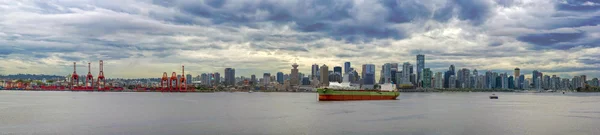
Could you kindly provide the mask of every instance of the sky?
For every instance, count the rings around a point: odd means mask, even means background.
[[[66,75],[73,72],[73,62],[77,62],[77,74],[87,74],[87,62],[92,62],[92,75],[98,75],[98,60],[104,60],[105,77],[116,78],[161,77],[163,72],[181,72],[181,65],[185,65],[185,72],[194,75],[207,72],[223,72],[226,67],[236,68],[236,76],[262,75],[262,73],[290,72],[292,63],[298,63],[300,72],[310,74],[311,64],[341,66],[348,60],[359,72],[362,64],[375,64],[378,74],[382,64],[409,62],[416,66],[416,54],[425,54],[425,67],[437,72],[444,72],[452,63],[458,68],[476,69],[481,73],[487,70],[512,73],[514,67],[519,67],[522,73],[529,74],[534,70],[569,78],[584,74],[591,78],[600,76],[600,0],[1,0],[0,7],[0,74],[28,73]]]

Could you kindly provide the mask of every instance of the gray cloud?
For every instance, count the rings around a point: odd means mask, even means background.
[[[588,54],[600,52],[600,31],[595,30],[600,21],[599,2],[590,0],[542,1],[500,0],[380,0],[372,1],[316,0],[292,1],[268,0],[251,1],[239,0],[192,0],[112,1],[61,1],[24,1],[20,5],[13,3],[1,3],[0,10],[5,14],[0,17],[0,47],[0,64],[6,65],[17,64],[24,68],[6,67],[0,73],[36,72],[55,73],[48,70],[38,70],[42,67],[57,67],[51,70],[69,74],[69,62],[96,61],[102,58],[109,63],[113,75],[131,76],[145,73],[153,75],[178,68],[172,65],[187,64],[192,72],[221,72],[223,67],[236,67],[240,73],[247,75],[253,72],[266,72],[287,71],[296,57],[302,66],[308,66],[313,63],[339,65],[345,60],[358,64],[373,63],[378,65],[389,62],[401,63],[407,61],[414,64],[415,54],[426,54],[427,66],[435,71],[445,70],[451,64],[463,67],[499,71],[509,71],[515,67],[523,67],[523,70],[539,69],[571,75],[581,70],[598,72],[588,66],[599,62]],[[308,72],[307,67],[301,67],[301,72]]]

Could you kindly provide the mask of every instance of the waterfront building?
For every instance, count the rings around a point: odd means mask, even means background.
[[[279,84],[283,84],[285,79],[284,78],[284,73],[282,72],[277,72],[276,75],[276,79]]]
[[[188,84],[192,84],[192,75],[191,74],[187,74],[186,77],[186,83]]]
[[[329,75],[328,66],[324,65],[322,66],[321,66],[319,70],[320,70],[321,73],[320,74],[321,78],[320,83],[321,81],[321,86],[324,87],[330,86],[329,85]]]
[[[537,79],[538,78],[540,78],[540,74],[542,73],[536,70],[535,69],[532,73],[532,86],[533,84],[534,88],[537,88],[538,84],[542,82],[538,82]]]
[[[299,72],[297,67],[299,66],[295,63],[293,64],[292,65],[290,81],[290,85],[293,86],[297,86],[299,85],[301,80],[300,79],[303,75],[301,76]]]
[[[421,85],[423,80],[422,78],[424,77],[423,75],[423,71],[425,67],[425,56],[423,54],[419,54],[416,56],[417,64],[417,81],[418,85],[416,86],[423,86]]]
[[[452,83],[452,82],[456,82],[455,76],[453,75],[451,75],[448,80],[449,80],[449,88],[456,88],[455,84],[456,86],[456,83]]]
[[[272,80],[270,73],[264,73],[263,76],[263,80],[262,85],[266,85],[265,86],[269,84]]]
[[[414,83],[410,82],[411,76],[412,75],[410,71],[411,71],[412,66],[409,62],[405,62],[403,65],[402,76],[402,80],[401,84],[412,84]]]
[[[235,69],[231,68],[225,68],[224,73],[225,71],[225,85],[228,86],[235,86],[236,82],[235,81]]]
[[[256,75],[252,74],[251,77],[250,84],[253,85],[257,84]]]
[[[455,69],[454,65],[451,65],[449,68],[449,70],[445,72],[444,77],[444,88],[449,88],[449,81],[450,83],[449,77],[455,74]]]
[[[515,88],[515,84],[514,86],[515,82],[514,80],[515,80],[513,76],[512,75],[508,77],[508,89],[514,89]]]
[[[319,65],[317,64],[313,64],[311,70],[311,79],[314,80],[320,80]]]
[[[392,64],[390,63],[385,63],[382,67],[383,79],[383,83],[391,83],[391,70]]]
[[[518,80],[520,80],[517,82],[520,82],[516,85],[518,85],[518,89],[524,89],[525,87],[529,87],[529,84],[524,82],[525,80],[525,79],[524,75],[520,75]]]
[[[436,72],[435,77],[435,88],[441,89],[442,87],[443,89],[443,83],[442,72]]]
[[[375,80],[375,71],[376,73],[375,65],[373,64],[363,64],[362,67],[362,88],[365,89],[372,89],[374,88]]]
[[[513,89],[519,89],[520,79],[519,81],[520,73],[520,68],[516,67],[513,72],[514,74],[514,85]]]
[[[346,74],[350,72],[351,71],[350,67],[351,69],[351,63],[349,62],[345,62],[344,65],[344,74]]]
[[[432,88],[432,81],[431,83],[432,79],[432,70],[431,72],[430,68],[424,68],[423,71],[423,75],[422,73],[423,77],[422,86],[424,88]]]

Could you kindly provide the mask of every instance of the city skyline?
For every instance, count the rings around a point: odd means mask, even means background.
[[[530,78],[533,70],[564,78],[585,75],[589,78],[600,78],[600,28],[599,24],[600,2],[572,0],[560,1],[497,1],[492,0],[470,1],[433,1],[429,2],[384,0],[376,1],[191,1],[184,0],[168,1],[117,1],[106,0],[69,2],[59,1],[24,1],[0,3],[0,8],[6,14],[0,17],[0,47],[0,74],[16,74],[20,73],[66,75],[72,73],[72,62],[78,62],[77,73],[81,75],[87,72],[86,63],[91,62],[93,75],[98,75],[98,60],[104,60],[104,73],[109,78],[160,78],[163,72],[180,72],[180,65],[186,65],[186,72],[194,76],[206,73],[222,72],[226,68],[235,68],[235,76],[246,76],[282,72],[290,75],[290,65],[297,62],[299,72],[308,75],[313,64],[326,65],[332,70],[335,66],[345,67],[344,62],[350,62],[356,72],[362,71],[362,64],[375,64],[375,81],[380,79],[381,64],[390,63],[400,63],[409,62],[417,68],[419,64],[414,57],[418,54],[425,54],[424,68],[429,68],[434,73],[445,72],[451,64],[457,68],[477,69],[482,74],[489,70],[512,75],[515,67],[521,68],[520,74]]]

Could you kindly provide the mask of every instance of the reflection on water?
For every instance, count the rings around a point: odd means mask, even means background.
[[[328,134],[484,134],[488,135],[529,134],[561,135],[566,134],[600,134],[600,116],[599,95],[595,93],[571,93],[563,95],[562,93],[496,93],[501,98],[497,100],[488,100],[489,93],[402,93],[398,100],[380,101],[318,102],[314,93],[140,93],[34,92],[0,91],[0,134],[158,134]]]

